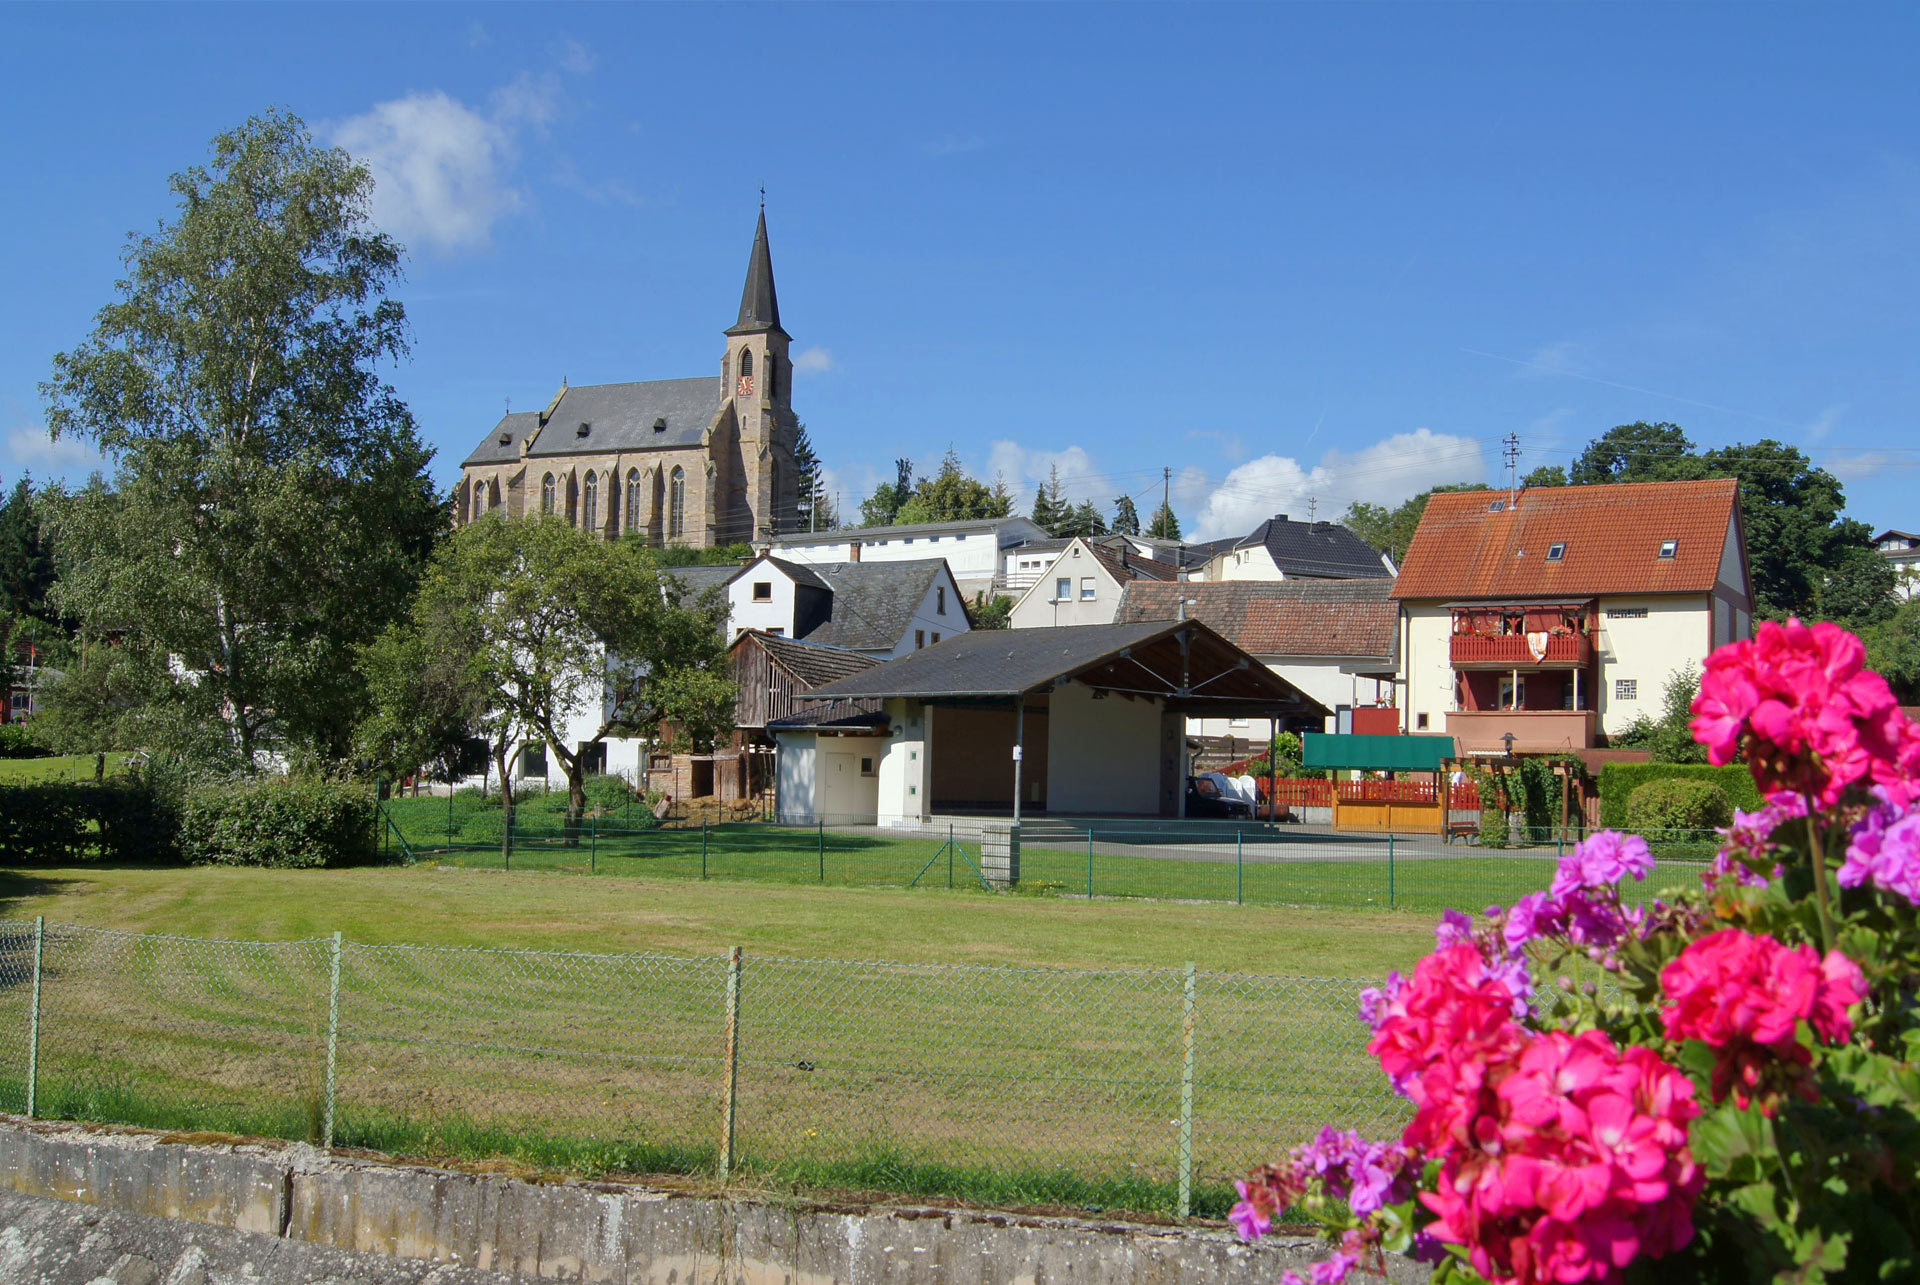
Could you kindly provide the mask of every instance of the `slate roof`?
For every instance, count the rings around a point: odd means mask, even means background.
[[[882,662],[875,658],[855,651],[772,635],[757,631],[751,631],[741,636],[755,638],[774,660],[797,679],[812,689],[868,669]]]
[[[1182,598],[1188,600],[1187,617],[1201,621],[1249,653],[1265,656],[1365,658],[1392,665],[1396,654],[1398,607],[1392,600],[1393,581],[1383,579],[1309,580],[1158,583],[1138,580],[1126,586],[1115,620],[1122,622],[1177,619]]]
[[[847,706],[865,702],[827,702],[771,721],[767,725],[768,730],[820,728],[886,727],[890,720],[885,711],[868,711],[855,709],[852,713],[841,712]]]
[[[831,587],[810,566],[768,556],[761,560],[784,573],[797,584],[830,591]]]
[[[726,333],[730,335],[775,331],[786,334],[781,327],[764,208],[760,212],[737,322]]]
[[[1715,584],[1739,497],[1734,478],[1523,489],[1516,496],[1504,491],[1438,493],[1431,497],[1402,564],[1393,596],[1399,599],[1455,599],[1709,592]],[[1674,558],[1658,557],[1663,541],[1678,541]],[[1550,562],[1546,556],[1554,543],[1565,543],[1564,557]]]
[[[805,636],[808,642],[857,650],[885,650],[896,646],[907,632],[916,611],[938,577],[951,575],[943,558],[879,562],[815,564],[809,568],[833,593],[829,619]],[[955,584],[949,607],[964,614],[964,604]]]
[[[1114,579],[1124,586],[1132,580],[1143,579],[1159,581],[1172,581],[1177,579],[1178,569],[1170,564],[1139,556],[1123,543],[1119,547],[1096,538],[1087,544],[1093,556]]]
[[[1074,679],[1111,691],[1160,696],[1177,709],[1284,708],[1306,714],[1327,713],[1320,704],[1197,621],[1089,625],[1019,630],[977,630],[961,634],[815,690],[809,699],[908,697],[922,700],[1004,698],[1048,692],[1055,684]],[[1177,637],[1183,633],[1191,640],[1186,658],[1191,694],[1180,697],[1171,687],[1183,664]]]
[[[1232,551],[1264,546],[1278,568],[1286,575],[1333,578],[1392,578],[1380,555],[1353,532],[1337,523],[1323,521],[1295,522],[1283,514],[1270,518],[1245,537],[1228,545]]]
[[[463,466],[509,463],[519,459],[522,442],[538,429],[540,412],[509,412],[463,462]]]
[[[700,565],[668,568],[664,569],[664,574],[671,575],[683,583],[689,596],[696,596],[711,588],[724,588],[745,568],[737,564],[722,565]]]

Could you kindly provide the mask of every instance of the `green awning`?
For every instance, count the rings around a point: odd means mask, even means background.
[[[1434,772],[1443,770],[1444,761],[1455,756],[1454,738],[1446,735],[1379,735],[1307,733],[1302,736],[1304,765],[1309,768]]]

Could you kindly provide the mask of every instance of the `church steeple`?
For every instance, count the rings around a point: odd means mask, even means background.
[[[732,336],[772,331],[785,335],[780,323],[778,305],[763,205],[760,213],[736,324],[724,333]]]

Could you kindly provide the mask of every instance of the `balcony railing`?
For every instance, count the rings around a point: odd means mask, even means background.
[[[1455,738],[1458,752],[1468,755],[1505,752],[1505,733],[1513,733],[1512,749],[1516,752],[1544,753],[1561,750],[1592,748],[1596,742],[1596,712],[1589,710],[1559,711],[1545,710],[1497,710],[1489,711],[1457,711],[1446,713],[1446,732]]]
[[[1456,634],[1450,638],[1451,664],[1456,668],[1574,668],[1589,665],[1594,657],[1593,638],[1588,634],[1564,633],[1547,635],[1544,655],[1536,655],[1525,634],[1490,635]]]

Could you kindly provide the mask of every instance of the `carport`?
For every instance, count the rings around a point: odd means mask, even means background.
[[[877,821],[914,824],[936,813],[1020,817],[1024,813],[1179,816],[1185,804],[1185,720],[1188,716],[1272,719],[1327,716],[1325,706],[1198,621],[1163,621],[1004,631],[972,631],[816,689],[807,700],[881,700],[888,717],[888,735],[878,768]]]

